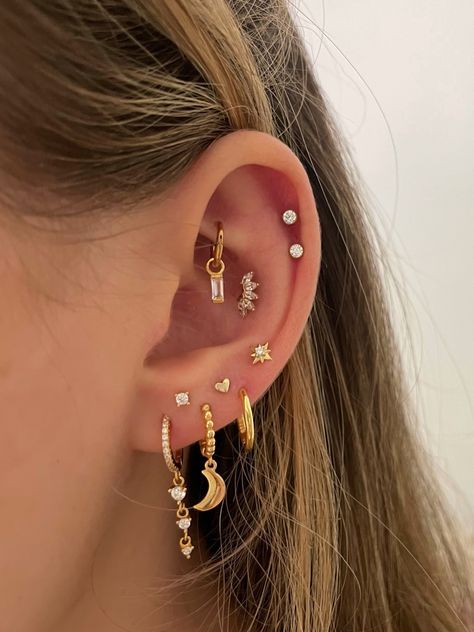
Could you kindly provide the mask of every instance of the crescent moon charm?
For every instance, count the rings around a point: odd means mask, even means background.
[[[201,511],[211,510],[220,504],[224,498],[226,493],[226,487],[224,479],[215,471],[216,463],[213,459],[205,463],[205,469],[201,470],[208,483],[208,491],[202,500],[194,506],[194,509]]]

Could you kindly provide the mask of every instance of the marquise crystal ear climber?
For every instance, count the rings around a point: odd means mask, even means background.
[[[260,285],[252,279],[255,272],[251,271],[244,275],[241,280],[242,292],[238,302],[238,308],[242,317],[245,317],[249,311],[255,311],[255,306],[254,302],[259,296],[253,291]]]
[[[225,480],[216,472],[217,464],[213,458],[216,443],[215,438],[215,433],[213,427],[213,418],[210,405],[206,403],[202,405],[201,410],[205,426],[205,435],[204,439],[200,441],[201,454],[207,458],[202,473],[207,480],[208,486],[208,491],[202,500],[194,506],[194,509],[201,511],[207,511],[212,509],[219,505],[225,497],[226,489]]]
[[[191,541],[188,531],[191,524],[191,519],[188,509],[183,502],[186,495],[187,490],[184,479],[181,473],[182,465],[182,451],[180,450],[173,453],[170,443],[171,419],[165,414],[162,419],[162,449],[165,462],[169,470],[173,475],[173,486],[168,490],[171,496],[178,504],[176,524],[183,534],[179,541],[180,550],[185,557],[189,560],[194,547]]]
[[[224,302],[224,280],[223,275],[225,267],[222,257],[224,246],[224,233],[222,223],[218,222],[217,225],[217,233],[216,240],[211,249],[211,256],[206,265],[206,270],[210,277],[211,289],[211,298],[212,302],[218,304]]]

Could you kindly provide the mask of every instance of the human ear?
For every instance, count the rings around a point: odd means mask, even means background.
[[[262,396],[284,367],[299,340],[313,303],[316,290],[321,255],[319,222],[312,189],[303,165],[287,146],[270,135],[254,131],[238,131],[221,138],[208,147],[173,189],[165,202],[174,208],[182,227],[174,247],[180,283],[170,310],[169,328],[166,335],[156,342],[144,362],[130,433],[132,448],[147,451],[160,451],[160,418],[164,413],[173,418],[172,447],[181,448],[203,437],[203,424],[200,412],[201,404],[208,403],[212,406],[215,430],[237,418],[241,411],[240,388],[245,388],[252,403]],[[205,269],[212,243],[216,240],[218,222],[222,223],[224,234],[224,303],[212,303],[210,278]],[[242,317],[238,309],[242,276],[253,271],[258,299],[254,300],[255,310]],[[268,344],[271,360],[256,362],[252,354],[257,346]],[[298,219],[292,224],[284,223],[282,216],[287,209],[295,210]],[[189,393],[189,405],[176,406],[175,393]],[[302,257],[294,258],[290,255],[291,244],[301,244],[304,250]],[[227,393],[216,390],[215,385],[226,378],[231,382]]]

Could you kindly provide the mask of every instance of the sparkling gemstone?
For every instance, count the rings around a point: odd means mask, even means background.
[[[224,302],[224,286],[223,275],[217,276],[211,276],[211,298],[214,303],[220,303]]]
[[[258,345],[255,349],[255,355],[259,358],[263,356],[266,352],[265,348],[261,345]]]
[[[175,397],[176,403],[178,407],[187,405],[191,405],[190,404],[189,392],[181,392],[176,394],[175,393]]]
[[[190,527],[191,523],[191,518],[187,517],[186,517],[178,520],[176,523],[180,529],[187,529]]]
[[[303,254],[304,250],[301,244],[292,244],[289,251],[292,258],[300,258]]]
[[[171,496],[175,501],[179,502],[183,500],[186,495],[186,488],[185,488],[181,486],[175,486],[169,490]]]
[[[290,225],[294,224],[297,220],[297,215],[295,211],[290,209],[284,212],[282,216],[283,220],[285,224]]]
[[[191,554],[194,548],[194,546],[190,545],[182,548],[181,550],[184,556],[189,557]]]

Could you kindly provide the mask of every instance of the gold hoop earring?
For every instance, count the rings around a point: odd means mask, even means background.
[[[210,277],[211,289],[211,298],[212,302],[218,304],[224,302],[224,280],[223,275],[225,267],[222,257],[224,246],[224,233],[222,223],[218,222],[217,225],[217,233],[216,240],[211,249],[211,256],[206,265],[206,270]]]
[[[205,404],[201,406],[206,432],[204,439],[200,441],[201,454],[207,458],[202,473],[207,480],[208,486],[208,491],[202,500],[192,507],[199,511],[207,511],[214,508],[220,504],[225,497],[226,489],[225,480],[216,472],[217,464],[213,457],[215,450],[216,441],[213,426],[212,412],[209,404]]]
[[[171,496],[178,504],[177,513],[177,519],[176,523],[179,529],[183,531],[183,535],[179,540],[180,551],[189,560],[194,547],[191,541],[188,531],[191,524],[191,518],[188,510],[183,501],[186,495],[187,489],[185,486],[185,481],[181,473],[182,467],[182,449],[173,453],[170,443],[171,419],[165,414],[162,419],[162,441],[163,457],[168,468],[173,475],[173,486],[168,490]]]
[[[246,451],[252,450],[254,443],[254,422],[253,413],[250,400],[245,389],[241,388],[239,392],[242,404],[242,414],[238,417],[237,422],[239,430],[240,439]]]

